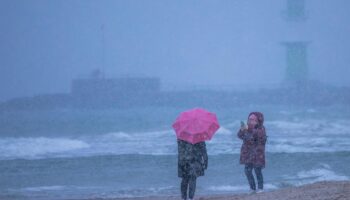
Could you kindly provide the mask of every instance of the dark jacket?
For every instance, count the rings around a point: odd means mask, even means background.
[[[265,146],[267,138],[265,128],[263,124],[264,119],[262,114],[257,112],[251,113],[257,115],[259,123],[255,128],[242,131],[240,129],[237,134],[239,138],[243,140],[243,143],[241,149],[240,160],[240,164],[253,164],[254,166],[261,167],[265,167]]]
[[[192,144],[182,140],[177,140],[178,146],[178,176],[181,177],[189,177],[193,176],[196,177],[200,176],[204,176],[204,170],[207,169],[208,163],[208,159],[206,147],[206,143],[205,142],[195,143],[197,144]]]

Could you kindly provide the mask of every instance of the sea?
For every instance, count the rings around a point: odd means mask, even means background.
[[[26,199],[30,200],[53,199],[93,199],[159,196],[180,196],[180,179],[177,175],[177,146],[175,133],[172,128],[172,124],[180,113],[193,107],[152,107],[100,109],[68,109],[0,111],[0,199]],[[266,166],[263,170],[265,190],[275,190],[280,188],[304,185],[320,181],[337,181],[350,179],[350,105],[306,106],[278,105],[248,105],[233,107],[204,107],[210,111],[216,113],[221,126],[211,141],[206,142],[209,156],[209,164],[204,176],[197,179],[196,194],[205,195],[243,193],[250,191],[244,172],[244,166],[239,164],[239,154],[242,141],[237,138],[237,133],[241,120],[245,120],[251,111],[262,111],[265,116],[265,125],[268,137],[266,148]]]

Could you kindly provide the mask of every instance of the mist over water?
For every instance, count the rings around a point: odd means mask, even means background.
[[[214,2],[206,1],[183,1],[177,2],[156,0],[151,2],[147,1],[130,2],[126,1],[77,1],[73,2],[21,1],[3,1],[0,10],[2,14],[0,21],[2,27],[0,55],[0,85],[1,91],[0,101],[4,101],[17,97],[45,94],[58,94],[70,92],[72,79],[90,77],[92,71],[100,69],[106,78],[133,76],[160,77],[164,90],[175,89],[211,88],[220,89],[240,89],[273,88],[278,87],[287,77],[287,42],[306,42],[306,61],[303,56],[296,58],[307,65],[307,70],[301,69],[308,79],[331,85],[349,87],[350,83],[346,75],[350,72],[348,53],[350,49],[349,27],[345,26],[350,16],[348,9],[350,5],[347,0],[338,0],[330,2],[323,0],[304,0],[304,6],[289,10],[287,0],[281,1],[256,2],[239,0]]]

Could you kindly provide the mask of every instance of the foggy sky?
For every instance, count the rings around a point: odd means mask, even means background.
[[[147,0],[91,1],[36,1],[30,0],[26,1],[0,0],[0,101],[20,96],[28,96],[44,93],[56,93],[69,92],[71,79],[87,77],[92,70],[98,68],[104,71],[107,77],[134,76],[144,76],[159,77],[165,86],[174,86],[185,87],[193,85],[218,86],[267,86],[279,84],[283,79],[286,66],[285,50],[280,42],[286,41],[303,40],[311,42],[308,51],[310,79],[318,80],[335,85],[349,86],[350,60],[350,0],[306,0],[307,19],[305,23],[288,23],[283,18],[282,12],[286,9],[284,0],[272,0],[264,1],[242,0],[208,1],[204,0],[188,1]]]

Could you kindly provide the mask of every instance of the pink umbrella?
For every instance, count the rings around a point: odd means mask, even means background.
[[[181,113],[177,118],[173,125],[172,125],[176,133],[177,138],[191,143],[193,144],[207,140],[210,140],[214,134],[219,128],[220,126],[218,122],[217,118],[215,114],[200,108],[194,108],[196,109],[189,110]]]

